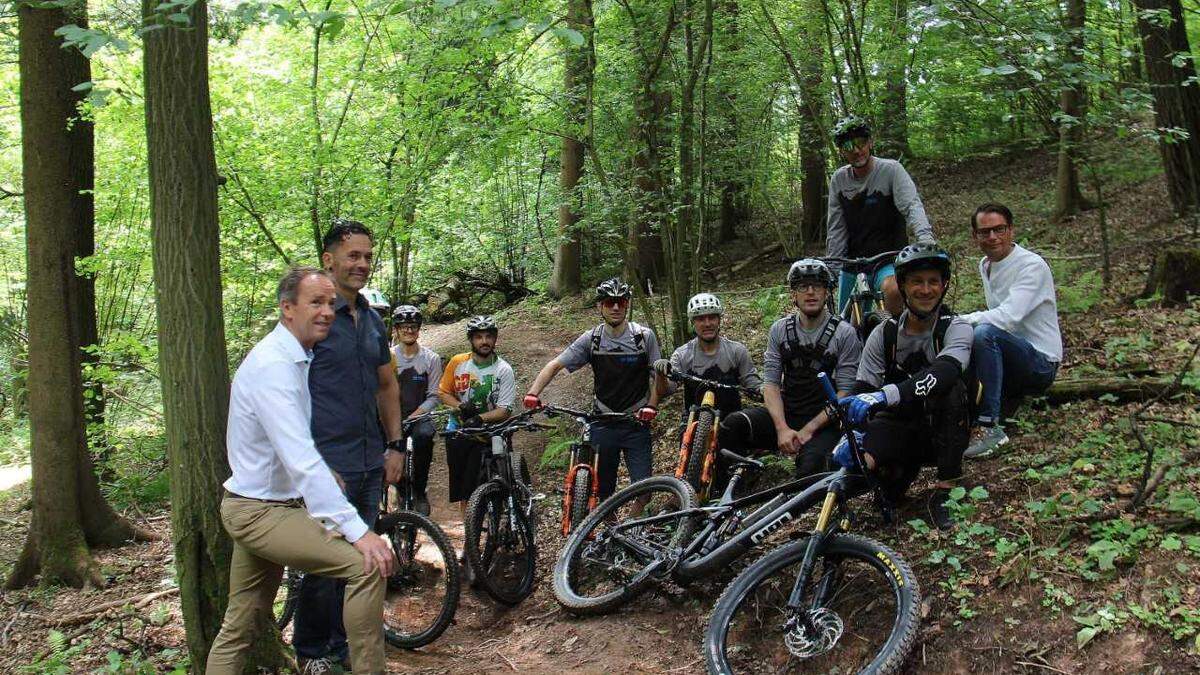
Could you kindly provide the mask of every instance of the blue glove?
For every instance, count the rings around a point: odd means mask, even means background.
[[[846,408],[850,423],[855,426],[861,426],[873,411],[886,405],[886,397],[882,391],[877,391],[854,396],[844,397],[838,401],[839,406]]]
[[[855,465],[855,460],[847,437],[843,436],[833,451],[832,458],[835,464],[845,468],[853,468]],[[863,432],[857,430],[853,432],[860,447],[862,446],[865,436]]]

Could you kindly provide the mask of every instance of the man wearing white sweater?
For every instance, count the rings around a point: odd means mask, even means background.
[[[1013,216],[1007,207],[997,204],[983,204],[972,215],[972,236],[984,254],[979,266],[988,309],[966,314],[962,317],[974,326],[972,363],[983,390],[977,421],[983,433],[963,454],[970,458],[986,457],[1009,440],[1000,423],[1002,398],[1016,398],[1045,391],[1053,382],[1062,358],[1062,342],[1059,328],[1054,284],[1050,268],[1040,256],[1014,243]]]

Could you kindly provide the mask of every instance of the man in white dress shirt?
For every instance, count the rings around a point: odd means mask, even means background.
[[[1001,425],[1002,398],[1013,399],[1044,392],[1053,382],[1063,355],[1062,340],[1058,321],[1054,281],[1049,267],[1043,258],[1014,242],[1013,214],[1005,205],[985,204],[977,208],[971,219],[973,237],[985,255],[978,263],[988,309],[962,315],[974,328],[972,367],[984,390],[976,421],[981,429],[980,437],[963,453],[966,458],[987,457],[1009,440]]]
[[[308,370],[313,346],[327,335],[334,317],[335,287],[327,275],[316,268],[294,268],[281,281],[277,290],[281,316],[278,325],[251,350],[233,377],[226,445],[232,474],[225,484],[226,492],[221,507],[222,522],[234,541],[227,612],[209,655],[206,673],[241,674],[246,650],[250,647],[257,612],[269,612],[285,566],[347,580],[343,614],[355,673],[384,673],[385,667],[382,621],[385,581],[394,569],[395,557],[389,544],[369,529],[345,497],[334,474],[317,451],[311,433],[311,404],[308,386]]]

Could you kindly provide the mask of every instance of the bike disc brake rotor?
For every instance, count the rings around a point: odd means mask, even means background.
[[[797,620],[790,621],[790,628],[785,628],[784,641],[790,653],[797,658],[807,659],[826,653],[836,645],[843,633],[844,625],[840,617],[828,608],[819,608],[814,610],[809,610],[808,622]]]

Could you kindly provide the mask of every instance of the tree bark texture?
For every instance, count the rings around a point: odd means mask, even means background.
[[[1190,134],[1188,139],[1170,139],[1174,142],[1161,141],[1159,146],[1172,204],[1178,213],[1195,209],[1200,177],[1200,88],[1193,82],[1183,85],[1197,74],[1191,58],[1182,58],[1177,64],[1172,62],[1176,54],[1191,54],[1179,0],[1135,0],[1135,6],[1139,12],[1137,22],[1148,79],[1153,93],[1157,127],[1163,128],[1179,128]]]
[[[577,191],[583,171],[586,147],[589,111],[594,66],[592,42],[594,25],[591,0],[567,0],[567,25],[584,36],[585,44],[578,47],[568,45],[564,54],[565,132],[562,141],[560,159],[560,202],[558,210],[559,240],[549,287],[550,295],[560,298],[577,293],[581,290],[581,245],[577,226],[582,210],[582,197]]]
[[[189,9],[190,25],[183,28],[161,27],[145,33],[144,58],[145,104],[150,185],[154,279],[156,291],[161,381],[171,488],[175,564],[192,670],[203,671],[211,644],[219,629],[228,596],[228,573],[232,547],[219,517],[223,483],[230,473],[224,446],[229,380],[222,311],[216,169],[213,145],[207,62],[207,5],[201,0]],[[278,640],[256,640],[260,659],[274,647],[278,653]],[[143,0],[143,14],[154,22],[157,0]]]
[[[89,287],[75,273],[75,255],[90,250],[93,224],[93,124],[77,116],[81,95],[70,88],[91,79],[88,61],[75,49],[64,49],[53,31],[66,24],[88,25],[85,5],[45,9],[19,4],[18,25],[23,174],[27,254],[27,314],[29,345],[28,404],[31,440],[33,515],[27,542],[6,585],[13,588],[29,584],[40,571],[42,583],[78,586],[103,584],[88,547],[112,546],[149,535],[118,516],[102,497],[88,450],[83,398],[81,338],[85,333],[95,340],[95,316],[83,317],[84,307],[95,307]]]
[[[1071,119],[1059,123],[1059,146],[1056,185],[1056,205],[1054,211],[1054,219],[1059,220],[1074,215],[1084,209],[1084,201],[1079,184],[1079,174],[1077,166],[1077,153],[1082,136],[1086,89],[1083,85],[1074,82],[1073,86],[1065,86],[1060,93],[1060,112]],[[1064,55],[1064,60],[1079,67],[1083,65],[1085,42],[1086,5],[1084,0],[1067,0],[1064,27],[1069,35]],[[1071,76],[1078,77],[1078,70]]]
[[[723,243],[737,239],[737,228],[749,215],[749,197],[745,177],[745,167],[740,154],[740,140],[742,111],[739,107],[736,87],[728,79],[722,79],[726,86],[718,89],[715,97],[724,112],[725,129],[718,139],[723,160],[717,169],[720,173],[718,180],[720,200],[718,241]],[[743,41],[740,30],[740,7],[737,0],[726,0],[721,4],[724,11],[724,31],[718,30],[718,35],[723,35],[725,46],[721,57],[729,59],[732,68],[741,67],[740,56]]]
[[[893,0],[891,22],[892,30],[890,54],[885,56],[885,81],[881,93],[879,142],[881,154],[890,157],[911,157],[908,135],[907,98],[907,80],[910,48],[909,43],[910,32],[908,10],[909,0]],[[817,25],[813,24],[812,39],[819,44]]]

